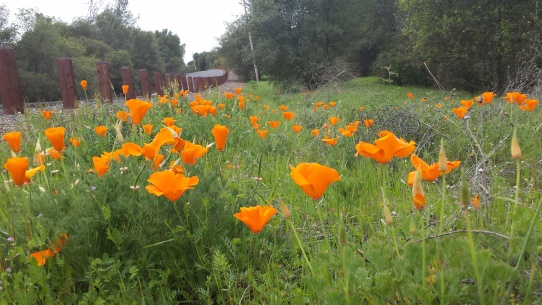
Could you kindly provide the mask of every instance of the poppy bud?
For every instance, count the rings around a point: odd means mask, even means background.
[[[514,130],[514,131],[511,144],[511,155],[512,159],[518,159],[522,157],[521,150],[517,137],[517,132],[515,127]]]
[[[419,210],[421,210],[425,208],[425,197],[422,185],[421,171],[419,167],[414,180],[412,188],[412,194],[415,208]]]
[[[384,222],[388,225],[389,225],[393,224],[393,220],[391,212],[389,208],[386,204],[384,204],[383,209],[384,218]]]
[[[412,235],[414,235],[416,232],[417,231],[415,222],[413,217],[410,218],[409,233]]]
[[[447,165],[447,159],[444,147],[443,139],[441,139],[439,157],[439,170],[442,171],[446,171],[448,166]]]
[[[280,204],[280,208],[284,218],[288,218],[292,215],[291,214],[288,208],[282,200],[281,200],[279,204]]]

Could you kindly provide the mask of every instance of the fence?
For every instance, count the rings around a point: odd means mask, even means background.
[[[164,75],[158,72],[153,73],[154,88],[150,85],[148,71],[142,68],[138,72],[141,88],[138,93],[134,89],[131,67],[122,67],[121,72],[123,84],[130,86],[125,96],[129,99],[136,98],[137,95],[149,98],[154,91],[159,95],[164,95],[164,89],[175,83],[182,90],[187,90],[193,94],[225,83],[228,77],[228,70],[214,70],[183,74],[173,74],[169,73]],[[15,51],[8,47],[0,46],[0,99],[2,103],[4,114],[24,113],[23,93],[21,87],[21,83],[16,63]],[[71,58],[63,57],[57,59],[57,68],[63,107],[67,109],[75,108],[77,104],[76,82]],[[102,99],[108,102],[112,102],[112,90],[109,77],[109,64],[103,61],[97,63],[98,83],[99,93]]]

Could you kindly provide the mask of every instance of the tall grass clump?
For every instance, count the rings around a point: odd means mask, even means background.
[[[535,98],[519,92],[507,92],[502,98],[489,91],[473,97],[461,92],[450,94],[439,91],[383,85],[373,78],[355,79],[331,89],[287,95],[263,81],[224,94],[211,90],[195,95],[172,87],[156,99],[84,105],[70,114],[44,111],[26,113],[25,124],[4,133],[0,153],[5,168],[0,196],[0,299],[2,303],[215,304],[479,304],[534,303],[542,301],[540,275],[542,226],[540,220],[540,112]]]

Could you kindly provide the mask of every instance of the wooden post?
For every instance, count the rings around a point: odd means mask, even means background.
[[[138,72],[141,86],[142,94],[145,100],[146,99],[150,99],[150,85],[149,80],[148,73],[146,69],[140,69]]]
[[[18,112],[24,113],[24,108],[22,92],[20,79],[16,63],[16,59],[14,50],[8,47],[0,46],[0,101],[2,102],[4,114],[14,114]]]
[[[106,62],[102,61],[97,63],[97,67],[99,87],[99,92],[104,102],[112,102],[112,92],[109,75],[109,64]]]
[[[126,95],[126,99],[135,99],[136,95],[135,94],[135,90],[133,82],[132,73],[132,69],[129,67],[122,67],[121,70],[122,77],[123,81],[123,85],[127,85],[129,86],[128,91]]]
[[[162,78],[160,73],[159,72],[155,72],[153,75],[153,77],[155,88],[157,95],[162,96],[164,95],[163,89],[162,86],[163,86],[162,82]]]
[[[63,105],[63,109],[72,109],[77,108],[77,101],[78,103],[76,85],[73,67],[72,59],[67,57],[57,58],[57,67],[58,75],[60,86]]]
[[[187,87],[190,93],[194,93],[195,92],[194,89],[193,77],[189,76],[187,76],[186,79],[187,83]]]

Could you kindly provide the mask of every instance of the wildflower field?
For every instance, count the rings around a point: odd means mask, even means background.
[[[4,168],[0,200],[0,304],[529,304],[542,302],[542,245],[541,201],[538,186],[542,156],[540,129],[542,122],[537,98],[518,92],[473,94],[383,85],[378,78],[365,78],[311,92],[287,94],[263,81],[223,94],[211,89],[193,97],[172,86],[169,95],[150,100],[132,99],[120,104],[97,103],[78,108],[71,116],[48,110],[27,113],[25,126],[4,134],[0,152]]]

